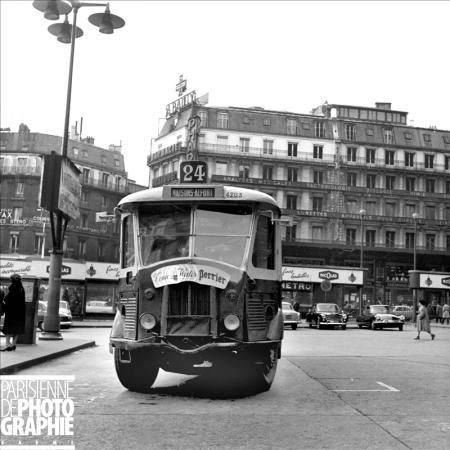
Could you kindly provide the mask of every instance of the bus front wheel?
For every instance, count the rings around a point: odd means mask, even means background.
[[[115,348],[114,353],[115,369],[120,382],[127,389],[131,391],[143,393],[148,393],[157,377],[159,369],[159,365],[155,361],[150,355],[137,350],[130,352],[130,361],[121,361],[120,354],[120,349]]]

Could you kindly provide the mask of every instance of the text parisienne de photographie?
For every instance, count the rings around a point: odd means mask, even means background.
[[[51,445],[51,449],[75,449],[74,442],[74,403],[72,396],[74,376],[60,375],[23,375],[5,375],[0,377],[0,448],[21,449],[31,446],[36,449],[47,448]]]

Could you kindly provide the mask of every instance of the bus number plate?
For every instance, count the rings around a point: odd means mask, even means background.
[[[207,183],[207,163],[203,161],[185,161],[180,164],[180,183]]]

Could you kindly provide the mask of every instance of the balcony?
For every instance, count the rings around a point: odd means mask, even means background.
[[[152,180],[152,187],[157,187],[161,186],[165,184],[174,184],[172,183],[178,180],[178,175],[176,171],[174,171],[167,174],[165,174]]]
[[[41,177],[41,167],[34,167],[18,165],[2,165],[0,168],[0,175],[3,176],[14,175],[37,176]]]
[[[103,182],[102,180],[98,180],[90,177],[88,178],[80,178],[80,181],[82,185],[89,186],[109,191],[117,192],[122,193],[126,193],[128,188],[124,185],[119,185],[115,183],[109,182]]]

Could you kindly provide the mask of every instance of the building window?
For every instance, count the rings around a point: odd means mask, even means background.
[[[106,156],[105,155],[101,155],[101,164],[104,165],[106,164],[107,160]]]
[[[12,253],[18,253],[19,251],[19,233],[17,232],[12,232],[10,233],[9,246],[9,252]]]
[[[435,206],[433,206],[429,205],[425,207],[425,218],[428,219],[434,220],[436,216],[436,214],[435,216],[436,210]]]
[[[78,257],[80,258],[84,258],[86,255],[86,241],[80,239],[78,242]]]
[[[383,129],[383,133],[384,141],[385,144],[393,144],[393,130],[391,129]]]
[[[435,192],[435,180],[433,179],[426,179],[425,188],[426,188],[426,192],[433,193]]]
[[[273,174],[273,167],[271,166],[263,166],[263,179],[266,180],[272,180]]]
[[[395,151],[390,150],[386,150],[385,153],[385,164],[388,165],[394,165]]]
[[[121,186],[121,178],[120,176],[116,176],[115,181],[115,186],[116,190],[119,190]],[[174,171],[176,170],[174,166],[173,165],[174,164],[176,163],[174,161],[172,164],[172,170]]]
[[[240,138],[240,150],[241,152],[248,153],[249,151],[249,145],[250,139],[248,138]]]
[[[431,135],[429,134],[423,134],[423,138],[425,143],[431,143]]]
[[[239,168],[239,177],[242,178],[249,178],[249,166],[247,165],[240,165]]]
[[[435,235],[433,234],[426,234],[425,238],[426,249],[429,250],[434,250],[435,248]]]
[[[82,156],[84,159],[88,159],[88,150],[84,149],[82,151]]]
[[[12,219],[15,221],[21,220],[23,216],[23,208],[21,207],[13,207]]]
[[[109,178],[109,174],[103,173],[102,174],[102,185],[105,187],[109,186],[108,185]]]
[[[286,240],[289,241],[295,241],[296,239],[296,230],[297,226],[295,225],[291,226],[287,226],[286,229]]]
[[[313,158],[316,159],[323,159],[323,145],[314,145],[313,148]]]
[[[207,127],[208,125],[208,118],[207,111],[199,111],[198,114],[200,118],[200,126],[203,127]]]
[[[406,232],[405,235],[405,246],[407,249],[411,249],[414,248],[415,237],[415,233],[410,232]]]
[[[319,171],[313,171],[313,182],[316,184],[323,184],[323,172]]]
[[[286,208],[294,210],[297,209],[297,196],[291,195],[287,195],[287,201]]]
[[[273,153],[273,141],[271,140],[264,140],[263,143],[263,154],[267,154],[272,155]]]
[[[19,157],[18,160],[18,166],[21,167],[26,167],[27,163],[27,158],[23,158]]]
[[[396,177],[394,176],[386,176],[385,181],[385,183],[386,189],[390,190],[394,190],[395,189],[395,185]]]
[[[297,121],[294,119],[287,119],[287,134],[290,135],[296,135],[297,133]]]
[[[388,202],[387,204],[386,202],[385,212],[385,216],[388,217],[394,217],[396,212],[396,205],[397,204]]]
[[[356,243],[356,229],[351,228],[347,228],[349,229],[346,229],[346,244],[349,245],[355,245]]]
[[[406,190],[410,192],[414,192],[415,190],[415,178],[411,177],[406,177],[405,182],[405,186]]]
[[[386,231],[385,235],[385,239],[386,247],[391,248],[395,247],[395,232],[393,231]]]
[[[447,207],[446,209],[445,216],[445,220],[450,220],[450,207]]]
[[[356,213],[357,211],[356,207],[357,203],[356,200],[350,199],[346,201],[346,212],[349,213]]]
[[[365,209],[366,207],[367,214],[372,215],[378,214],[377,213],[377,203],[374,201],[367,201],[366,204]]]
[[[376,231],[374,230],[366,230],[366,232],[365,241],[367,246],[374,247],[375,245]]]
[[[404,132],[404,136],[405,140],[412,140],[412,134],[409,132]]]
[[[408,167],[414,167],[414,161],[415,153],[407,152],[405,152],[405,166]]]
[[[88,191],[82,190],[82,202],[84,203],[88,203],[89,201],[89,195]]]
[[[271,124],[271,120],[268,118],[267,118],[263,120],[263,125],[266,126],[270,126]]]
[[[82,173],[82,181],[85,185],[86,184],[89,182],[90,170],[86,168],[83,168]]]
[[[288,167],[287,172],[287,181],[293,182],[297,182],[297,168]]]
[[[369,149],[366,149],[366,163],[369,164],[374,164],[375,162],[375,149],[371,148],[367,148]]]
[[[115,167],[119,167],[120,165],[120,160],[116,159],[114,161]]]
[[[217,115],[217,126],[218,128],[227,129],[228,127],[228,113],[220,112]]]
[[[351,186],[355,187],[356,186],[357,174],[355,173],[347,173],[347,186]]]
[[[88,226],[88,215],[86,214],[82,214],[80,218],[80,224],[82,228],[87,228]]]
[[[225,176],[227,175],[227,171],[228,163],[224,161],[217,161],[216,164],[216,175],[220,175]]]
[[[450,235],[447,235],[446,238],[446,249],[449,250],[450,250]]]
[[[413,215],[416,211],[416,205],[414,204],[406,204],[405,207],[405,216],[408,217],[412,217]]]
[[[107,201],[107,197],[103,195],[102,198],[102,208],[107,208],[108,203]]]
[[[322,241],[323,239],[323,227],[319,226],[312,226],[312,237],[313,241]]]
[[[78,157],[79,153],[79,151],[77,147],[74,147],[72,148],[73,154],[74,157]]]
[[[355,147],[348,147],[347,150],[347,161],[350,162],[356,162],[357,150],[357,148]]]
[[[323,211],[323,198],[321,197],[313,197],[313,211]]]
[[[366,177],[366,187],[369,188],[375,188],[376,180],[376,175],[374,174],[367,174]]]
[[[345,139],[354,141],[356,137],[355,129],[355,126],[350,124],[346,124],[345,127]]]
[[[22,182],[18,182],[16,185],[16,196],[23,197],[24,193],[24,183]]]
[[[325,136],[325,126],[324,122],[315,122],[315,126],[314,124],[315,130],[315,137],[318,138],[324,138]]]
[[[217,136],[217,142],[219,150],[227,150],[228,146],[228,136]]]
[[[98,245],[98,257],[100,258],[104,258],[105,254],[105,243],[103,242],[99,242]]]
[[[434,155],[429,154],[425,154],[425,168],[430,168],[430,169],[434,167]]]
[[[449,194],[450,194],[450,181],[446,181],[446,193]]]
[[[445,170],[450,170],[450,156],[445,156]]]
[[[296,143],[288,142],[288,156],[291,157],[297,157],[298,143]]]

